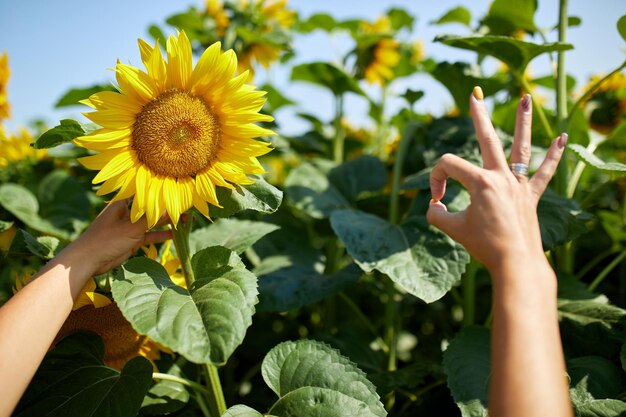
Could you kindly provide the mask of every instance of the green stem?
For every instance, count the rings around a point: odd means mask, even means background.
[[[378,122],[378,128],[376,136],[377,136],[376,140],[377,154],[380,159],[384,160],[386,159],[385,146],[385,142],[387,138],[388,134],[388,125],[387,120],[385,116],[385,110],[387,98],[388,89],[386,85],[383,85],[381,93],[380,112],[380,116]]]
[[[593,292],[597,287],[606,277],[626,256],[626,250],[624,250],[608,265],[604,269],[589,286],[588,289]]]
[[[341,120],[343,116],[343,95],[336,95],[335,98],[335,120],[334,118],[335,135],[333,143],[333,158],[336,164],[340,164],[343,163],[344,157],[344,153],[345,131],[341,125]]]
[[[565,196],[566,195],[569,199],[573,197],[577,187],[579,181],[586,166],[585,162],[579,161],[576,166],[568,182]],[[586,150],[593,154],[597,148],[600,142],[591,141],[587,147]]]
[[[388,278],[387,280],[387,298],[385,306],[385,343],[388,347],[387,366],[387,371],[393,371],[397,370],[397,332],[396,325],[398,313],[398,307],[395,300],[396,291],[392,280]]]
[[[599,87],[603,82],[626,67],[626,60],[620,66],[601,79],[595,83],[589,88],[587,90],[576,102],[571,108],[569,113],[568,120],[567,118],[569,124],[572,116],[577,108],[583,104]]]
[[[579,280],[583,279],[585,275],[591,271],[591,270],[603,260],[611,255],[619,252],[619,249],[610,249],[599,254],[585,265],[576,275],[575,278]]]
[[[214,364],[203,364],[207,378],[207,385],[210,395],[208,395],[209,408],[212,416],[217,417],[221,416],[226,410],[226,405],[219,376],[217,367]]]
[[[476,274],[478,267],[478,263],[473,259],[472,259],[462,279],[463,301],[463,325],[464,327],[472,325],[475,323],[475,307],[476,285]]]
[[[208,396],[209,392],[206,387],[196,382],[184,378],[169,374],[155,372],[152,374],[152,378],[158,380],[162,380],[174,382],[184,385],[191,388],[197,392]]]
[[[415,135],[418,126],[414,124],[410,124],[404,129],[396,156],[393,169],[392,186],[390,197],[389,221],[393,224],[397,224],[399,217],[398,209],[399,195],[400,181],[402,173],[403,165],[411,140]]]
[[[191,219],[186,222],[179,222],[177,228],[172,228],[172,235],[178,256],[188,289],[192,289],[192,285],[195,280],[195,276],[191,265],[191,261],[189,241],[189,237],[192,225]]]
[[[377,343],[380,345],[384,353],[389,353],[389,348],[386,344],[380,337],[377,331],[371,323],[370,319],[366,316],[356,304],[344,293],[340,291],[339,297],[343,300],[356,316],[364,325],[370,332],[375,338]]]

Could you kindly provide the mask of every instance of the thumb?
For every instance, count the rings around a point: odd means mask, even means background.
[[[458,242],[464,228],[464,212],[452,213],[448,212],[447,208],[441,201],[435,200],[431,200],[426,216],[429,223],[442,231]]]

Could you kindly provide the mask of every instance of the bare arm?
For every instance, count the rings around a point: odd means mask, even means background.
[[[567,388],[565,364],[559,334],[556,300],[557,280],[543,252],[536,211],[538,200],[555,172],[568,136],[562,135],[553,142],[542,165],[530,181],[526,176],[512,173],[508,166],[501,144],[491,123],[480,92],[475,91],[469,102],[484,162],[483,169],[453,155],[444,155],[431,174],[432,201],[428,213],[428,220],[460,243],[489,270],[493,283],[492,373],[490,383],[489,403],[490,417],[541,416],[568,417],[573,415]],[[518,107],[516,129],[511,161],[528,164],[530,158],[531,126],[532,109],[529,95]],[[468,190],[471,196],[471,203],[464,212],[449,213],[440,201],[444,197],[446,180],[450,177],[459,180]]]
[[[128,210],[125,200],[108,205],[94,221],[81,237],[67,247],[44,267],[31,283],[27,285],[0,308],[0,334],[4,335],[0,340],[0,390],[5,398],[0,403],[0,416],[9,416],[19,400],[59,330],[72,309],[73,304],[87,280],[93,276],[107,271],[120,264],[142,245],[164,240],[170,237],[170,231],[146,232],[146,223],[144,218],[134,224],[130,222]]]

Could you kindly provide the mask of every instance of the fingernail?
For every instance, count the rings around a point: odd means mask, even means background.
[[[477,86],[476,85],[473,89],[473,96],[478,100],[482,100],[484,99],[484,95],[482,90],[481,87]]]
[[[529,94],[525,94],[521,101],[521,104],[524,111],[528,111],[530,109],[531,99],[531,95]]]
[[[433,198],[432,197],[429,203],[429,205],[433,205],[439,202],[440,201]]]
[[[558,145],[560,149],[563,149],[566,145],[568,141],[568,134],[566,133],[562,133],[558,139],[558,141],[557,145]]]

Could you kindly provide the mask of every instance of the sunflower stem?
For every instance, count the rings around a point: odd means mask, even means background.
[[[343,103],[344,105],[343,95],[336,95],[335,98],[335,120],[334,118],[335,135],[333,143],[333,158],[336,164],[339,165],[343,163],[344,155],[345,129],[341,126],[341,121],[343,117]]]
[[[189,242],[189,237],[193,223],[189,219],[185,222],[180,222],[176,228],[172,228],[172,234],[178,257],[181,263],[181,266],[188,290],[192,288],[192,285],[195,280],[195,276],[191,264],[191,258]]]
[[[206,387],[194,381],[184,378],[169,374],[156,372],[152,374],[152,378],[156,380],[161,380],[175,382],[180,384],[191,388],[199,394],[209,395],[209,392]]]
[[[217,367],[208,363],[203,365],[204,367],[207,378],[207,384],[210,394],[208,396],[210,413],[214,417],[220,417],[226,410],[226,405]]]

